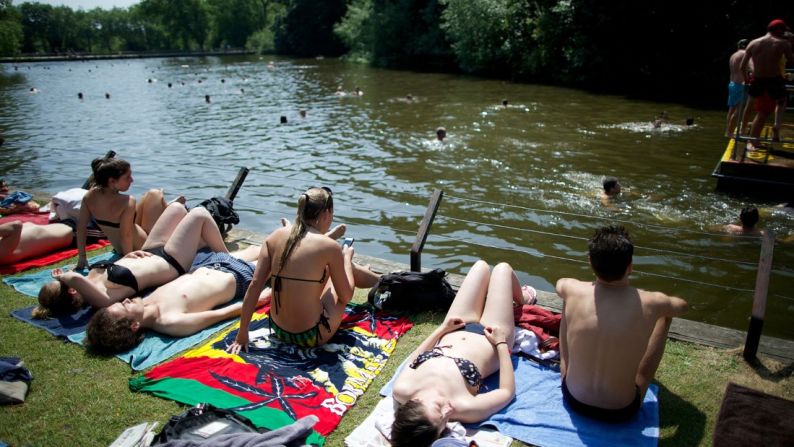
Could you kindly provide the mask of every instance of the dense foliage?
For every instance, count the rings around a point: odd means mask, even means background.
[[[596,91],[619,92],[653,98],[712,103],[721,99],[727,75],[727,60],[739,39],[763,35],[766,23],[776,16],[794,24],[794,2],[774,0],[685,1],[589,0],[144,0],[128,9],[82,11],[36,3],[12,4],[12,0],[0,0],[0,54],[188,50],[233,47],[303,56],[337,55],[383,67],[455,70],[519,80],[573,85]]]

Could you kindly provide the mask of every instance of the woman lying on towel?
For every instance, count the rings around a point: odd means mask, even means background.
[[[71,313],[87,304],[98,308],[102,308],[136,295],[144,289],[162,285],[177,278],[189,269],[199,248],[209,247],[211,251],[228,253],[217,226],[208,211],[200,206],[187,213],[182,203],[174,203],[169,206],[155,225],[141,250],[131,252],[115,262],[92,265],[88,276],[56,269],[52,272],[55,280],[44,285],[39,292],[39,306],[32,314],[37,318]]]
[[[243,297],[253,277],[255,264],[247,261],[256,259],[260,247],[256,246],[233,254],[225,253],[202,252],[197,255],[191,272],[157,288],[145,299],[137,298],[127,299],[98,310],[87,325],[87,345],[100,352],[113,353],[129,350],[141,341],[147,328],[173,337],[182,337],[194,334],[214,324],[240,315]],[[266,289],[259,298],[260,305],[270,298],[270,289]]]
[[[138,204],[133,196],[120,193],[129,189],[133,181],[131,166],[127,161],[116,158],[97,158],[92,163],[93,179],[94,185],[83,197],[76,229],[79,256],[77,269],[87,267],[86,247],[86,232],[89,222],[93,218],[119,254],[124,255],[142,248],[155,224],[167,206],[162,190],[152,189],[145,193]],[[184,196],[176,200],[184,204]]]
[[[441,435],[448,421],[468,423],[480,422],[504,407],[513,399],[515,393],[514,374],[510,354],[514,338],[513,303],[520,304],[531,297],[525,296],[510,265],[502,262],[491,271],[485,261],[477,261],[467,274],[443,322],[407,359],[407,365],[393,384],[393,397],[397,405],[391,433],[391,446],[428,446]],[[499,370],[499,389],[477,394],[483,379]]]
[[[57,223],[44,225],[39,225],[17,221],[0,224],[0,265],[13,264],[25,259],[41,256],[70,246],[73,239],[72,229],[66,225]]]
[[[253,280],[245,296],[240,326],[236,339],[226,350],[236,354],[241,348],[247,350],[249,339],[249,324],[260,294],[268,279],[272,278],[273,300],[269,318],[272,334],[281,341],[304,347],[313,347],[326,343],[337,330],[343,317],[345,307],[352,297],[355,287],[372,287],[380,276],[352,262],[353,250],[350,246],[342,247],[328,234],[333,218],[333,198],[330,188],[314,187],[299,196],[297,215],[293,225],[280,228],[269,235],[262,246]]]

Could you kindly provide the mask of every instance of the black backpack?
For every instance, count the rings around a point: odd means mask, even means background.
[[[206,208],[213,218],[222,234],[225,235],[231,230],[232,226],[239,223],[239,216],[233,208],[233,202],[225,197],[219,197],[217,196],[203,201],[198,205]]]
[[[171,417],[162,430],[154,439],[152,445],[162,444],[170,441],[179,440],[205,441],[216,436],[237,433],[252,432],[256,433],[260,432],[250,420],[231,411],[215,407],[210,404],[199,404],[182,413]]]
[[[378,282],[369,292],[368,301],[377,308],[386,311],[407,311],[448,310],[455,296],[455,292],[446,279],[446,272],[440,268],[425,272],[401,271],[382,275]]]

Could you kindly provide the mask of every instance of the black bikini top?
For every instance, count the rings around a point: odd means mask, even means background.
[[[110,262],[101,262],[90,265],[90,269],[101,268],[106,270],[107,279],[113,283],[128,287],[132,289],[138,294],[139,288],[137,280],[131,271],[126,267]]]
[[[280,293],[282,286],[282,279],[305,282],[314,282],[321,283],[325,282],[327,273],[326,269],[324,269],[322,277],[318,280],[299,278],[289,277],[276,274],[277,275],[273,275],[274,282],[273,283],[273,294],[275,305],[275,309],[277,312],[280,307]]]
[[[116,228],[120,228],[120,223],[107,221],[98,219],[94,219],[97,224],[109,227]]]
[[[417,368],[426,361],[432,358],[441,357],[451,358],[455,363],[464,379],[471,387],[479,389],[482,383],[482,376],[478,369],[474,363],[466,359],[456,357],[448,356],[443,353],[442,348],[448,348],[452,346],[436,346],[431,350],[423,352],[416,357],[416,358],[409,366],[413,369]]]

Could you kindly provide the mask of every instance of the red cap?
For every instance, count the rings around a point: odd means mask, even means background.
[[[782,19],[776,19],[772,21],[771,21],[767,27],[767,30],[770,31],[780,28],[784,29],[785,30],[789,30],[789,28],[786,24]]]

